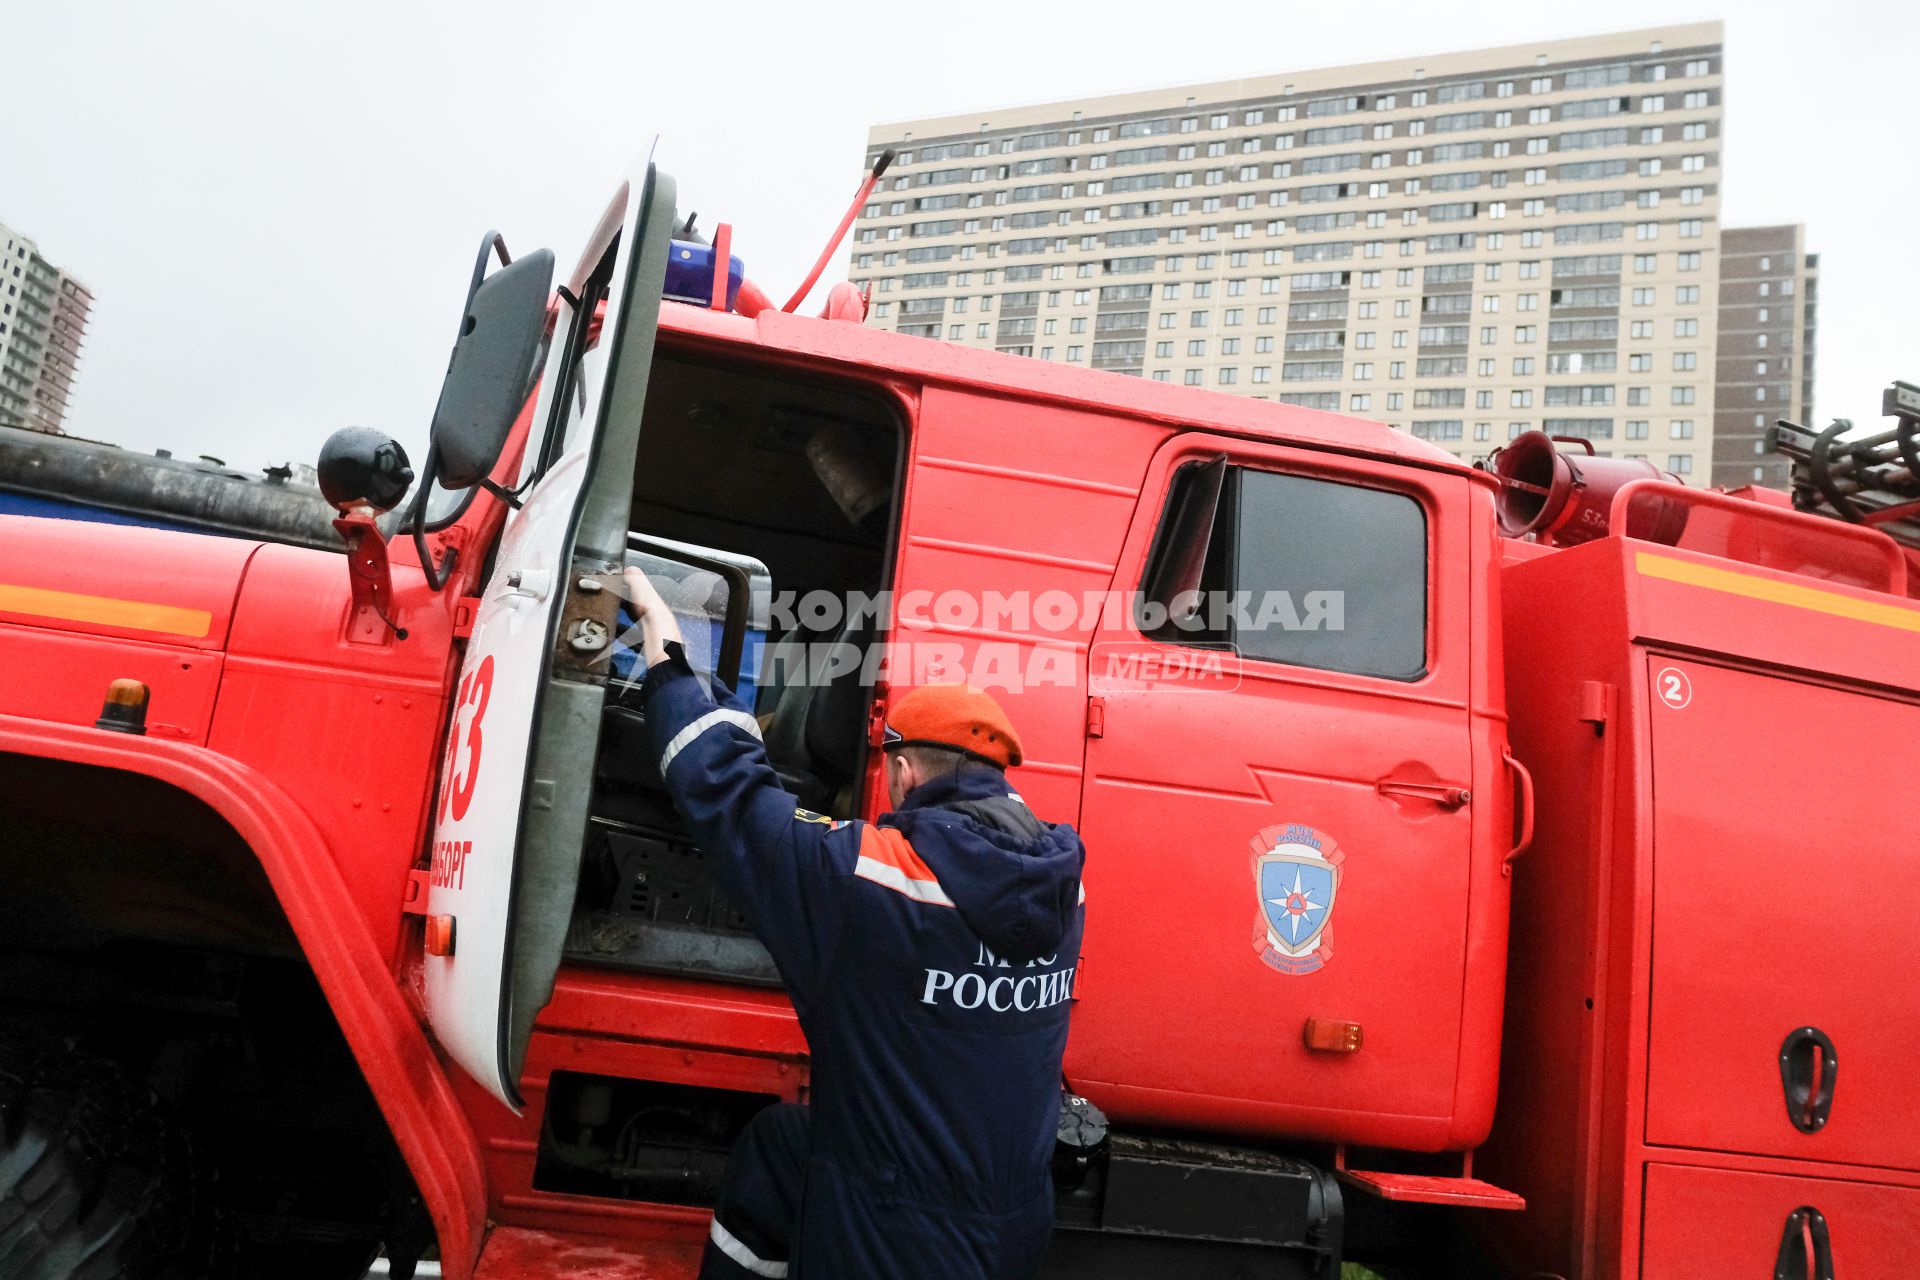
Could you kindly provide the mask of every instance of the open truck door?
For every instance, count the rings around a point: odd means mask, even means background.
[[[432,1030],[448,1054],[491,1093],[518,1110],[517,1080],[536,1015],[551,997],[579,874],[604,689],[605,626],[613,598],[581,580],[623,564],[636,453],[675,210],[675,184],[643,159],[614,196],[571,277],[557,290],[556,313],[512,510],[480,598],[458,681],[433,823],[429,953],[424,960],[425,1003]],[[435,424],[436,451],[449,400],[458,398],[462,347],[457,345]],[[473,330],[471,302],[461,341]]]

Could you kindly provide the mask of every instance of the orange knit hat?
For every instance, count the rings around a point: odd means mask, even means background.
[[[914,689],[899,698],[891,710],[883,740],[883,747],[926,746],[956,750],[1004,769],[1023,762],[1020,740],[1002,706],[986,692],[965,683],[930,683]]]

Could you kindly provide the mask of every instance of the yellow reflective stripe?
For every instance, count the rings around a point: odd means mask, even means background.
[[[0,583],[0,611],[67,621],[82,622],[198,638],[205,637],[211,629],[212,614],[208,610]]]
[[[1636,569],[1641,575],[1757,600],[1789,606],[1908,631],[1920,632],[1920,609],[1859,599],[1829,591],[1639,551],[1636,555]]]

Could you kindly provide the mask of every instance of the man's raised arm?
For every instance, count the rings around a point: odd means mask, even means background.
[[[838,933],[842,889],[857,856],[857,832],[832,826],[800,809],[767,760],[755,717],[730,690],[714,682],[719,701],[687,663],[677,618],[643,571],[626,569],[627,593],[644,633],[642,650],[647,666],[642,690],[650,739],[667,789],[725,888],[774,957],[799,1002],[813,985],[828,958],[824,952]]]

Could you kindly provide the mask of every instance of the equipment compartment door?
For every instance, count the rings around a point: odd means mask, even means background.
[[[424,960],[425,999],[433,1032],[450,1056],[497,1098],[518,1107],[517,1076],[535,1016],[550,997],[576,887],[600,722],[603,681],[572,660],[555,662],[569,644],[561,629],[582,574],[620,564],[624,553],[640,418],[651,361],[674,208],[673,181],[642,162],[616,195],[557,305],[558,318],[535,412],[522,483],[531,487],[505,527],[463,659],[435,814],[429,914],[451,919],[451,952]]]
[[[1703,1280],[1708,1277],[1830,1277],[1834,1280],[1912,1280],[1920,1235],[1920,1189],[1720,1169],[1655,1164],[1647,1167],[1641,1280]],[[1807,1249],[1813,1249],[1814,1266],[1806,1265]]]
[[[1115,586],[1142,605],[1111,596],[1089,664],[1093,702],[1082,823],[1087,845],[1088,931],[1068,1063],[1071,1080],[1118,1118],[1426,1148],[1445,1146],[1460,1094],[1492,1090],[1493,1078],[1459,1083],[1473,836],[1482,805],[1507,827],[1506,786],[1496,775],[1479,794],[1467,702],[1468,556],[1464,543],[1465,480],[1313,453],[1193,435],[1179,437],[1155,460]],[[1150,611],[1166,587],[1252,592],[1232,634],[1180,637]],[[1310,1018],[1325,1038],[1359,1037],[1357,1052],[1306,1044]]]
[[[1648,1143],[1920,1170],[1920,1107],[1914,1100],[1915,1070],[1920,1064],[1920,1006],[1912,992],[1920,966],[1920,842],[1911,809],[1911,745],[1920,740],[1920,707],[1890,699],[1653,655],[1647,665],[1653,765],[1653,943],[1647,1135]],[[1804,1114],[1809,1084],[1825,1095],[1824,1117]],[[1789,1082],[1802,1086],[1790,1105]]]

